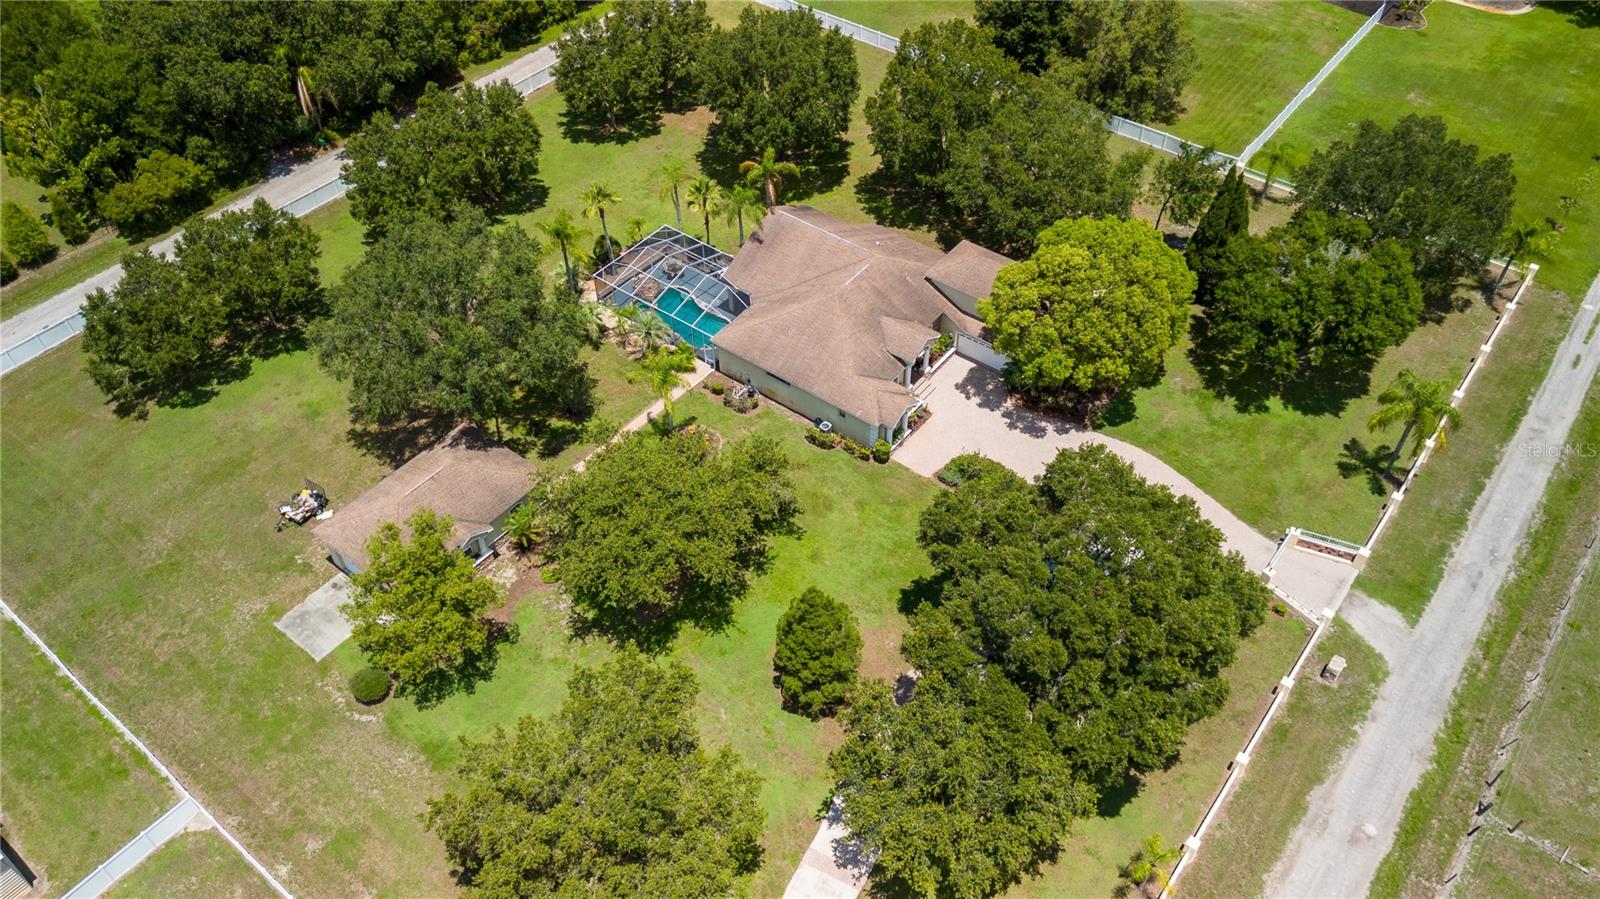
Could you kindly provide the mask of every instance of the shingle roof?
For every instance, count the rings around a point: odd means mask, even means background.
[[[423,451],[348,504],[336,508],[334,517],[315,526],[315,534],[328,546],[363,568],[368,564],[366,542],[383,522],[396,522],[408,533],[403,523],[420,507],[453,517],[457,543],[492,526],[493,521],[518,502],[531,490],[532,463],[507,447],[490,440],[475,427],[463,423],[429,449]]]
[[[727,268],[724,279],[750,295],[750,308],[717,334],[712,342],[865,421],[883,425],[895,424],[913,398],[909,390],[893,380],[937,333],[933,328],[942,314],[977,334],[979,322],[964,314],[927,281],[927,276],[947,255],[879,225],[845,223],[805,206],[775,207]]]
[[[994,279],[1000,268],[1013,262],[1009,258],[967,240],[962,240],[937,263],[928,270],[927,277],[940,281],[969,295],[981,299],[987,297],[992,289]]]

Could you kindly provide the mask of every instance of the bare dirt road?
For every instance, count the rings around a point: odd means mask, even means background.
[[[1358,738],[1329,779],[1312,793],[1308,810],[1267,883],[1267,894],[1276,897],[1365,897],[1373,875],[1392,843],[1406,798],[1428,768],[1435,737],[1447,711],[1453,691],[1534,518],[1551,473],[1567,448],[1565,441],[1600,364],[1600,338],[1591,333],[1600,317],[1600,280],[1595,279],[1527,413],[1470,516],[1468,526],[1423,617],[1413,631],[1402,658],[1395,660]]]

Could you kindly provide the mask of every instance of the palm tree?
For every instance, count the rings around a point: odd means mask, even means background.
[[[680,188],[691,180],[684,161],[676,157],[666,157],[656,173],[661,185],[660,198],[665,199],[670,196],[673,202],[678,228],[681,232],[683,223]]]
[[[800,168],[792,162],[776,160],[775,149],[769,147],[764,151],[759,159],[748,160],[741,164],[740,169],[750,183],[761,183],[765,189],[767,207],[777,206],[783,177],[798,177],[801,173]]]
[[[584,218],[592,218],[598,215],[605,243],[608,260],[615,257],[614,251],[607,227],[605,216],[605,208],[609,205],[614,205],[621,202],[621,197],[601,182],[593,182],[584,191],[581,196],[584,207]]]
[[[673,391],[685,383],[681,373],[693,370],[694,366],[692,349],[686,345],[676,348],[661,347],[655,350],[641,362],[641,368],[632,379],[646,382],[662,401],[665,424],[670,428],[674,417]]]
[[[1540,255],[1546,250],[1549,236],[1554,230],[1555,223],[1552,219],[1546,218],[1541,220],[1513,222],[1507,229],[1504,236],[1507,255],[1506,259],[1490,293],[1491,298],[1499,290],[1513,262],[1528,255]]]
[[[580,323],[586,338],[591,345],[598,347],[600,341],[606,331],[606,326],[603,308],[599,302],[580,302]]]
[[[570,260],[569,247],[579,242],[587,233],[576,225],[569,211],[562,209],[548,222],[539,223],[538,228],[547,237],[557,243],[561,250],[564,268],[571,289],[576,290],[576,277]]]
[[[737,185],[724,193],[722,198],[725,221],[737,224],[738,230],[738,245],[742,247],[745,240],[745,215],[750,217],[752,230],[759,225],[766,211],[760,195],[754,187],[749,185]]]
[[[632,321],[633,330],[644,352],[648,353],[671,346],[677,342],[677,335],[665,321],[654,311],[642,308]]]
[[[634,217],[627,222],[625,239],[628,246],[631,246],[640,242],[644,236],[644,230],[646,226],[646,219],[642,217]]]
[[[711,243],[710,222],[713,215],[721,210],[721,192],[717,185],[708,177],[702,175],[689,184],[686,193],[688,207],[702,212],[706,243]]]
[[[1265,165],[1263,185],[1255,200],[1257,206],[1267,197],[1274,172],[1279,168],[1287,166],[1294,149],[1292,144],[1284,143],[1278,143],[1270,145],[1258,155]]]
[[[1451,385],[1449,381],[1423,381],[1409,369],[1402,369],[1395,382],[1377,397],[1382,407],[1367,420],[1367,427],[1375,432],[1402,422],[1403,430],[1388,460],[1385,475],[1390,475],[1408,439],[1415,433],[1413,453],[1417,453],[1431,432],[1438,431],[1438,448],[1445,448],[1446,432],[1438,429],[1441,424],[1459,426],[1460,412],[1450,404]]]
[[[1126,883],[1125,890],[1130,892],[1135,889],[1147,895],[1158,894],[1166,888],[1170,873],[1167,867],[1181,855],[1178,849],[1167,846],[1159,832],[1145,838],[1140,848],[1120,872]]]

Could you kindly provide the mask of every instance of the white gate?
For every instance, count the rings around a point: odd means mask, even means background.
[[[1009,361],[1008,357],[994,349],[990,344],[980,338],[958,332],[956,342],[956,349],[959,354],[998,371],[1003,370]]]

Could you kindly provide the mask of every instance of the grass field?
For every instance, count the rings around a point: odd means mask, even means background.
[[[1555,859],[1538,847],[1510,836],[1495,828],[1486,828],[1480,836],[1457,894],[1468,899],[1507,899],[1511,897],[1577,897],[1595,894],[1596,883],[1571,866],[1555,864]]]
[[[6,829],[5,834],[37,876],[49,883],[41,895],[61,895],[178,801],[175,793],[150,765],[73,687],[8,619],[0,624],[0,680],[4,686],[4,701],[0,705],[0,732],[3,736],[0,794],[4,800],[0,815]],[[15,576],[7,569],[8,594]]]
[[[1505,763],[1497,755],[1503,729],[1513,716],[1527,675],[1535,666],[1545,638],[1595,528],[1595,510],[1600,508],[1600,432],[1600,387],[1591,386],[1582,415],[1574,424],[1568,444],[1590,450],[1569,455],[1547,487],[1537,524],[1521,546],[1515,575],[1500,592],[1497,609],[1479,639],[1477,649],[1456,690],[1449,715],[1436,740],[1431,767],[1407,800],[1393,847],[1376,872],[1371,897],[1433,895],[1447,876],[1458,842],[1468,829],[1470,811],[1484,790],[1484,780]],[[1593,780],[1583,785],[1584,793],[1565,792],[1582,774],[1572,770],[1549,779],[1546,758],[1535,760],[1523,783],[1548,803],[1522,825],[1525,831],[1560,843],[1593,845],[1594,831],[1567,832],[1564,828],[1593,820],[1594,810],[1576,807],[1592,796]],[[1533,882],[1550,861],[1507,850],[1505,856],[1531,858],[1528,876],[1485,873],[1486,883]],[[1585,729],[1573,751],[1590,750],[1590,758],[1582,762],[1593,773],[1593,704],[1573,726]],[[1534,742],[1542,726],[1550,727],[1544,739],[1561,739],[1563,723],[1542,724],[1531,716],[1524,732]],[[1594,689],[1569,676],[1555,694],[1545,692],[1539,702],[1564,702],[1570,689]],[[1519,813],[1507,805],[1494,813],[1514,820]],[[1539,895],[1538,891],[1522,887],[1511,895]],[[1502,852],[1480,844],[1473,852]],[[1517,759],[1512,758],[1510,777],[1517,778]],[[1492,889],[1475,891],[1477,895],[1496,895]],[[1595,602],[1592,586],[1585,600]],[[1581,672],[1592,683],[1593,671]],[[1506,802],[1518,802],[1512,792]]]
[[[669,156],[686,161],[692,175],[698,175],[707,130],[714,118],[705,108],[665,116],[659,132],[622,142],[596,141],[563,129],[565,102],[553,86],[532,94],[526,104],[543,132],[539,179],[550,188],[541,208],[514,218],[538,237],[537,223],[549,221],[559,210],[567,210],[587,231],[586,250],[600,240],[599,221],[582,219],[581,191],[592,181],[601,180],[623,199],[619,205],[606,211],[613,240],[621,238],[630,219],[642,218],[646,234],[661,224],[677,224],[671,199],[661,196],[656,172]],[[805,183],[786,185],[784,201],[808,204],[847,221],[871,221],[856,199],[855,186],[859,178],[877,168],[868,140],[863,105],[881,81],[892,55],[855,43],[855,51],[861,74],[861,91],[852,112],[849,156],[839,184],[819,192]],[[711,243],[730,251],[737,249],[737,226],[714,216],[711,222]],[[724,25],[732,24],[745,4],[718,2],[711,4],[712,16]],[[684,207],[684,230],[702,238],[705,234],[700,215]],[[551,253],[551,272],[559,271],[559,255]],[[917,239],[932,243],[932,234],[912,233]],[[754,227],[746,221],[746,232]]]
[[[1236,155],[1259,134],[1361,24],[1365,16],[1324,2],[1253,0],[1208,0],[1184,3],[1196,51],[1196,69],[1182,96],[1185,112],[1166,130],[1185,138]]]
[[[1262,894],[1265,880],[1306,810],[1309,793],[1324,780],[1337,761],[1342,748],[1351,744],[1389,670],[1383,658],[1346,625],[1337,621],[1315,650],[1281,714],[1256,748],[1246,774],[1204,840],[1204,847],[1178,884],[1182,895],[1202,899],[1234,899]],[[1342,655],[1350,664],[1338,685],[1329,685],[1315,675],[1332,655]]]
[[[1225,674],[1231,692],[1221,712],[1191,727],[1180,761],[1169,769],[1146,776],[1137,794],[1112,817],[1080,821],[1065,845],[1059,862],[1004,894],[1011,899],[1058,899],[1062,897],[1112,899],[1118,886],[1118,867],[1124,864],[1148,835],[1160,832],[1170,847],[1180,844],[1194,828],[1226,775],[1226,766],[1244,744],[1270,699],[1270,694],[1304,643],[1308,631],[1296,620],[1269,615],[1259,630],[1240,646],[1238,658]]]
[[[180,833],[148,857],[104,894],[109,899],[244,899],[274,899],[277,895],[260,875],[214,830]]]
[[[926,22],[972,17],[974,6],[972,0],[817,0],[806,4],[818,10],[835,15],[898,38],[906,31]]]
[[[1399,610],[1411,622],[1418,620],[1434,592],[1454,544],[1464,530],[1471,508],[1516,430],[1521,414],[1545,375],[1576,306],[1575,300],[1553,291],[1539,289],[1537,280],[1506,331],[1498,338],[1486,368],[1476,376],[1461,407],[1462,423],[1450,436],[1446,451],[1435,454],[1418,476],[1356,583],[1359,589]]]
[[[781,440],[797,467],[794,476],[801,505],[803,536],[778,540],[770,569],[756,580],[751,594],[739,602],[732,628],[718,635],[685,630],[672,654],[696,672],[700,683],[701,732],[711,745],[729,744],[762,774],[761,799],[767,813],[766,856],[754,884],[756,896],[779,896],[816,829],[813,813],[830,795],[825,756],[837,744],[838,728],[830,721],[819,723],[782,711],[769,667],[778,618],[793,597],[814,584],[851,604],[865,637],[865,669],[873,675],[891,677],[905,670],[897,651],[905,620],[898,610],[900,591],[930,568],[915,540],[916,519],[938,489],[936,485],[900,466],[863,463],[840,452],[823,452],[803,442],[803,426],[776,407],[738,417],[698,389],[679,402],[677,416],[709,425],[730,438],[749,433],[767,434]],[[604,642],[578,643],[568,637],[564,612],[556,608],[557,594],[539,592],[523,601],[516,614],[522,640],[503,655],[493,680],[425,711],[402,699],[384,707],[389,731],[415,744],[439,772],[447,774],[459,754],[458,736],[479,737],[526,714],[550,715],[565,696],[565,682],[575,664],[596,662],[610,651]],[[341,670],[352,672],[362,664],[359,653],[348,643],[335,654]]]
[[[1495,313],[1481,301],[1468,310],[1422,326],[1403,345],[1386,353],[1372,371],[1369,388],[1336,412],[1313,407],[1290,408],[1279,398],[1268,399],[1264,412],[1241,411],[1233,399],[1217,396],[1202,380],[1190,358],[1187,337],[1168,353],[1165,378],[1156,386],[1132,394],[1132,411],[1108,416],[1105,432],[1137,444],[1159,456],[1259,531],[1273,537],[1292,525],[1358,542],[1367,537],[1388,490],[1372,470],[1399,434],[1371,434],[1364,423],[1377,406],[1375,398],[1404,367],[1428,378],[1458,379],[1492,325]]]
[[[1574,212],[1539,278],[1544,284],[1571,293],[1581,293],[1600,266],[1600,173],[1592,179],[1586,194],[1576,184],[1585,171],[1600,171],[1600,145],[1593,136],[1600,133],[1600,30],[1580,27],[1574,18],[1543,5],[1523,15],[1501,16],[1449,3],[1433,3],[1427,10],[1428,27],[1420,32],[1375,28],[1289,120],[1274,142],[1289,144],[1299,161],[1313,150],[1350,133],[1357,122],[1370,118],[1386,124],[1408,113],[1442,116],[1453,136],[1478,145],[1486,153],[1511,152],[1517,177],[1517,214],[1528,217],[1561,216],[1557,201],[1562,194],[1582,194],[1583,207]]]

